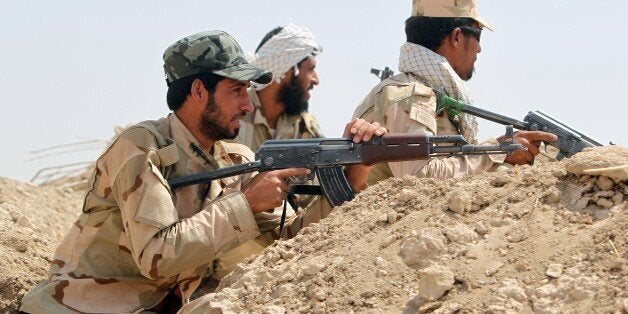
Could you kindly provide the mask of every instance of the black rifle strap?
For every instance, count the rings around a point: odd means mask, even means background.
[[[279,239],[282,239],[285,222],[286,218],[287,208],[287,202],[288,204],[287,198],[285,201],[284,199],[284,204],[280,221],[279,234]]]
[[[286,199],[289,204],[293,209],[295,213],[298,213],[299,207],[297,196],[294,193],[290,192],[287,195]]]

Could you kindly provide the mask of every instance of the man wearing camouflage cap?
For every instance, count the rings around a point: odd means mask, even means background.
[[[207,272],[212,272],[214,258],[260,234],[254,215],[280,205],[288,188],[285,178],[306,174],[309,170],[301,168],[242,175],[172,190],[167,183],[167,179],[252,161],[253,153],[243,145],[223,142],[237,135],[242,117],[253,109],[246,92],[249,82],[266,83],[272,79],[270,73],[247,63],[237,42],[222,30],[191,35],[174,43],[164,52],[164,67],[168,86],[167,103],[173,113],[157,121],[145,121],[124,130],[98,159],[90,181],[81,214],[55,253],[48,278],[24,296],[20,311],[37,313],[94,312],[102,313],[159,312],[174,312],[187,302]],[[347,125],[345,135],[354,134],[354,141],[366,140],[375,134],[382,134],[386,130],[361,120]],[[293,232],[326,216],[316,209],[306,210],[290,222]],[[364,186],[369,166],[347,168],[348,177],[354,189],[358,190]]]
[[[392,132],[416,132],[443,135],[461,134],[471,143],[476,143],[477,123],[474,117],[464,113],[448,115],[446,110],[440,110],[437,106],[435,89],[455,98],[472,104],[472,99],[465,82],[472,77],[477,54],[481,51],[480,38],[483,27],[493,31],[493,26],[478,14],[476,0],[413,0],[411,17],[406,20],[405,27],[407,42],[401,46],[399,66],[400,74],[390,77],[374,87],[354,112],[354,118],[362,118],[368,121],[376,121],[387,127]],[[552,141],[557,139],[553,134],[537,131],[522,131],[515,133],[514,141],[523,145],[527,150],[519,150],[507,155],[484,155],[435,158],[429,160],[386,163],[376,165],[367,180],[371,184],[389,177],[400,177],[410,174],[422,177],[449,178],[482,172],[496,168],[504,163],[513,164],[523,164],[531,162],[538,153],[540,141]],[[507,140],[503,137],[487,140],[486,144]]]

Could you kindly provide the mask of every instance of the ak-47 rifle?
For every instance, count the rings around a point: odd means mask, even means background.
[[[320,186],[304,185],[291,185],[291,192],[295,194],[323,194],[333,207],[353,199],[355,194],[347,181],[342,167],[348,165],[426,159],[437,156],[509,153],[523,147],[519,144],[504,142],[498,145],[471,145],[460,135],[435,136],[415,133],[393,133],[373,138],[368,142],[354,143],[351,139],[333,138],[292,139],[266,141],[257,151],[255,161],[167,180],[172,189],[255,171],[269,171],[279,169],[304,167],[312,170],[308,179],[318,178]],[[512,136],[512,127],[507,128],[507,135]],[[435,146],[440,143],[448,143],[452,146]]]
[[[546,114],[540,111],[531,111],[525,116],[523,121],[518,120],[476,107],[448,96],[441,90],[435,89],[437,100],[437,110],[443,110],[450,114],[454,115],[460,112],[464,112],[473,115],[498,123],[506,125],[511,125],[515,128],[522,130],[528,130],[533,131],[538,130],[554,134],[558,137],[558,141],[545,143],[557,148],[559,151],[556,158],[561,159],[565,157],[570,157],[588,147],[603,146],[602,144],[575,130]]]

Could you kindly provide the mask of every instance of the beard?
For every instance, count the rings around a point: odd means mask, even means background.
[[[465,73],[464,72],[464,77],[460,77],[465,81],[469,81],[472,77],[475,71],[475,69],[473,66],[470,70]]]
[[[471,65],[471,68],[464,72],[462,76],[460,76],[462,80],[467,81],[469,81],[472,77],[475,71],[475,65],[474,67],[475,59]],[[466,53],[470,53],[469,50],[471,49],[469,45],[469,40],[465,41],[465,45],[464,48]]]
[[[239,134],[239,127],[232,131],[228,127],[232,119],[228,119],[222,111],[216,104],[214,96],[210,95],[205,108],[200,118],[200,128],[204,135],[215,140],[233,139]],[[226,125],[218,125],[222,121],[226,121]]]
[[[302,88],[298,81],[298,77],[293,76],[287,84],[281,87],[278,93],[277,100],[285,106],[284,112],[289,115],[298,115],[304,112],[307,112],[309,104],[306,95],[307,91]]]

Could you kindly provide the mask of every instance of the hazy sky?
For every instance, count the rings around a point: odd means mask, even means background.
[[[252,51],[267,31],[290,22],[307,27],[315,34],[324,51],[317,57],[320,85],[313,90],[310,107],[328,137],[338,136],[358,103],[379,80],[369,72],[371,67],[389,66],[397,72],[399,48],[404,41],[403,22],[410,15],[411,0],[315,1],[190,1],[118,0],[96,1],[21,1],[4,1],[0,13],[0,38],[3,47],[0,51],[0,94],[4,118],[0,128],[4,147],[0,156],[0,176],[29,180],[39,168],[95,159],[103,146],[83,152],[29,160],[43,155],[29,152],[53,146],[93,139],[106,141],[112,136],[114,127],[167,115],[162,53],[170,44],[187,35],[201,31],[221,29],[233,35],[245,51]],[[627,111],[624,92],[628,91],[628,51],[624,33],[628,28],[628,3],[624,0],[585,1],[569,0],[537,0],[515,1],[479,0],[479,13],[496,27],[496,32],[484,31],[474,77],[469,83],[476,106],[521,119],[531,110],[541,110],[595,139],[628,146],[627,133],[624,128]],[[504,128],[491,122],[480,121],[480,139],[499,135]]]

